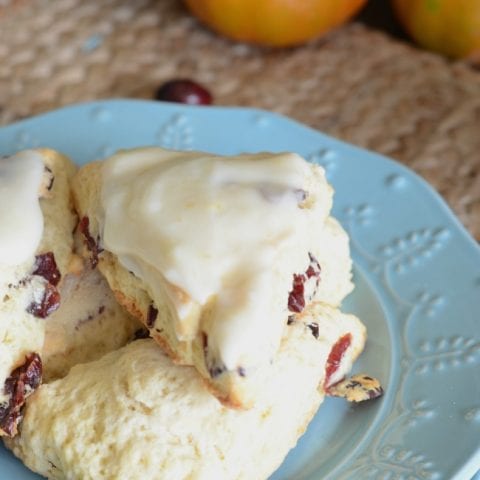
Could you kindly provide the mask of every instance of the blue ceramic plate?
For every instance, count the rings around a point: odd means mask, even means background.
[[[436,193],[415,174],[391,160],[341,142],[288,119],[264,111],[230,108],[204,108],[140,101],[114,100],[69,107],[0,129],[0,155],[32,147],[47,146],[64,152],[80,164],[109,155],[119,148],[153,145],[176,149],[195,149],[224,154],[259,151],[294,151],[325,168],[328,178],[336,190],[334,212],[350,234],[355,267],[356,289],[344,304],[344,309],[356,313],[369,328],[368,347],[355,368],[379,377],[387,392],[381,400],[352,407],[337,399],[327,399],[300,442],[271,480],[370,479],[397,479],[464,480],[473,476],[480,464],[480,249]],[[8,452],[0,449],[0,478],[5,479],[37,479]]]

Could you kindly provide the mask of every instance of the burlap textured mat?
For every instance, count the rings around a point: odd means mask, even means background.
[[[427,179],[444,197],[476,238],[480,240],[480,74],[460,63],[451,64],[441,58],[409,47],[358,24],[346,26],[323,39],[300,48],[277,51],[249,47],[224,40],[207,31],[188,15],[179,0],[0,0],[0,123],[4,124],[70,103],[107,97],[136,97],[151,98],[155,89],[165,80],[175,77],[188,77],[204,84],[211,90],[217,104],[255,106],[283,113],[337,137],[393,157],[410,166]]]

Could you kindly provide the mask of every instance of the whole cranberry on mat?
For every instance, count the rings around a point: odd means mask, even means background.
[[[202,86],[197,83],[187,79],[177,79],[168,81],[159,87],[155,94],[155,99],[162,101],[182,103],[193,105],[210,105],[212,102],[212,97],[208,90],[207,90]]]

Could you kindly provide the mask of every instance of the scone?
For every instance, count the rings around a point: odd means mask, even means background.
[[[66,375],[72,366],[96,360],[111,351],[120,348],[133,339],[136,332],[142,329],[141,323],[126,312],[124,308],[119,305],[105,280],[98,270],[86,265],[81,273],[73,273],[66,276],[60,290],[62,301],[60,308],[51,315],[46,323],[45,338],[41,356],[43,365],[43,382],[48,382]]]
[[[323,169],[307,162],[295,154],[263,154],[222,157],[204,153],[167,151],[159,148],[146,148],[120,152],[103,162],[91,163],[80,170],[73,181],[74,198],[80,218],[79,226],[85,237],[85,254],[103,273],[119,301],[148,327],[152,336],[177,363],[195,366],[216,396],[228,406],[250,408],[256,400],[253,391],[259,381],[256,372],[269,364],[279,346],[283,329],[289,317],[299,313],[312,301],[320,301],[336,306],[352,289],[348,237],[338,223],[329,216],[333,191],[326,181]]]
[[[363,346],[365,331],[359,320],[325,305],[314,305],[315,311],[303,313],[300,319],[285,326],[284,335],[254,407],[248,410],[238,410],[225,407],[211,395],[194,368],[175,365],[151,339],[137,340],[95,362],[73,367],[65,378],[41,386],[28,400],[20,435],[6,443],[29,468],[51,479],[90,480],[124,479],[135,480],[264,480],[276,469],[304,431],[322,401],[330,383],[345,376]],[[345,343],[345,335],[349,338],[348,345],[338,355],[338,345]]]
[[[51,150],[40,149],[21,152],[13,156],[0,158],[0,221],[2,228],[0,241],[0,435],[12,436],[16,434],[18,422],[21,418],[21,409],[26,397],[40,384],[42,373],[42,363],[39,355],[43,346],[46,317],[56,310],[60,302],[60,295],[57,289],[62,278],[72,267],[72,234],[76,221],[70,196],[69,181],[75,170],[74,165],[65,157]]]

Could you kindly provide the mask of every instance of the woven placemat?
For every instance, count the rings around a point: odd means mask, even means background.
[[[282,50],[263,49],[230,42],[211,33],[189,16],[180,1],[170,0],[61,0],[1,0],[0,8],[0,123],[4,124],[70,103],[100,98],[119,97],[152,98],[154,90],[164,81],[176,77],[189,77],[202,83],[210,89],[217,104],[254,106],[283,113],[332,135],[390,156],[413,168],[431,183],[443,196],[476,238],[480,240],[480,74],[461,63],[452,64],[437,56],[415,49],[359,24],[350,24],[319,40],[299,48]]]

